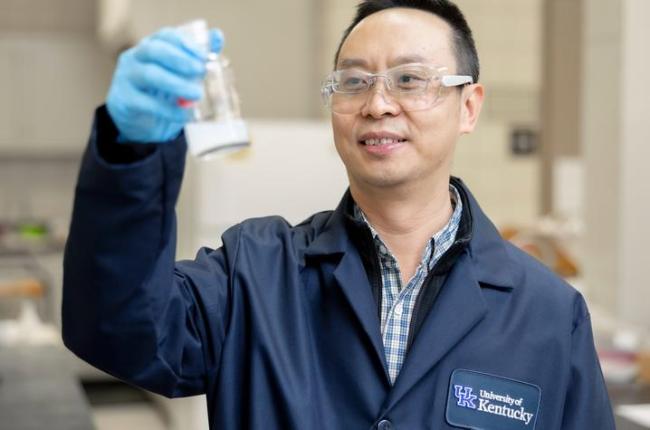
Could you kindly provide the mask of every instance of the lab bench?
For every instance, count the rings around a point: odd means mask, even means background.
[[[70,367],[69,354],[60,346],[30,346],[12,347],[0,346],[0,429],[15,430],[91,430],[95,428],[92,421],[90,407],[77,377]]]

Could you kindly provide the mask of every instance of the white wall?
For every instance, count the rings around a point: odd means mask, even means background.
[[[510,130],[505,122],[483,120],[473,134],[462,137],[457,147],[453,173],[465,181],[483,209],[498,227],[518,227],[530,225],[539,215],[539,193],[541,177],[540,170],[541,166],[537,157],[516,157],[509,152],[507,144]]]
[[[246,219],[263,216],[280,215],[293,224],[297,224],[316,212],[335,208],[347,187],[347,178],[344,167],[332,143],[331,127],[326,121],[258,121],[248,123],[252,143],[249,149],[226,155],[219,155],[209,161],[189,157],[186,177],[179,206],[179,230],[192,240],[179,242],[181,252],[185,258],[193,257],[200,246],[217,247],[220,243],[220,235],[229,227]]]

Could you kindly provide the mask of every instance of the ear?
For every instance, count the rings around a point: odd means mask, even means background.
[[[461,94],[461,111],[459,131],[461,135],[470,133],[474,130],[480,114],[484,98],[484,87],[480,84],[472,84],[464,87]]]

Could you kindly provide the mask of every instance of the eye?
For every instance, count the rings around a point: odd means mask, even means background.
[[[356,77],[351,77],[347,79],[346,80],[343,84],[346,87],[353,87],[361,85],[364,83],[364,80],[360,78]]]
[[[337,80],[336,85],[336,90],[342,92],[358,92],[363,91],[367,88],[368,82],[365,76],[361,74],[352,72],[346,73],[341,73]]]
[[[395,82],[397,86],[400,90],[409,90],[420,89],[426,86],[427,81],[426,77],[420,74],[412,72],[402,72],[396,76]]]

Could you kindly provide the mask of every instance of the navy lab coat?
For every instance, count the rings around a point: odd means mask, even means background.
[[[464,185],[459,181],[472,221],[471,240],[458,257],[411,346],[396,382],[392,387],[387,376],[376,304],[359,254],[346,229],[342,204],[334,211],[319,213],[295,227],[277,216],[247,220],[225,231],[220,249],[201,248],[194,261],[175,262],[175,206],[184,166],[185,144],[183,138],[157,148],[148,157],[130,164],[108,164],[97,151],[114,144],[115,131],[104,110],[99,109],[80,171],[64,265],[63,330],[65,344],[81,358],[103,370],[136,385],[170,397],[206,394],[211,429],[409,429],[447,429],[451,428],[573,430],[614,429],[614,420],[594,347],[589,314],[582,296],[536,261],[503,240]],[[472,391],[467,391],[471,381],[482,385]]]

